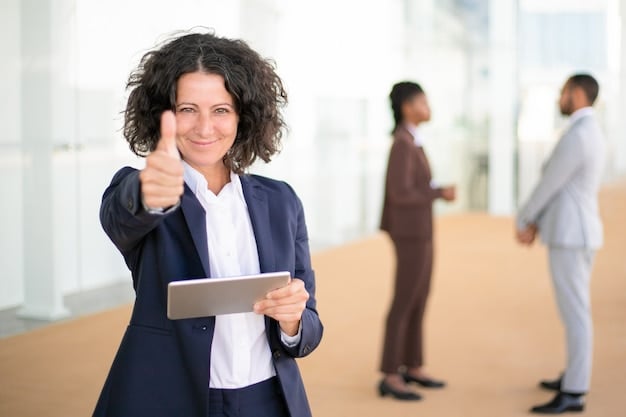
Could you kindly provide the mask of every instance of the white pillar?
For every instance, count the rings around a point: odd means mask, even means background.
[[[515,110],[517,97],[516,35],[517,0],[499,0],[489,2],[489,39],[490,115],[489,138],[489,189],[488,206],[490,214],[501,215],[507,215],[513,213],[515,206],[514,202],[515,184],[516,114]]]
[[[24,0],[21,3],[21,42],[22,64],[21,93],[21,119],[23,166],[23,236],[24,266],[24,305],[17,315],[24,317],[51,320],[62,318],[69,314],[64,306],[59,277],[55,276],[53,251],[54,239],[53,230],[52,161],[53,153],[52,134],[52,119],[53,51],[51,39],[54,30],[52,17],[54,1]]]
[[[619,107],[622,114],[626,108],[626,0],[620,0],[619,6],[620,10],[621,30],[621,43],[619,77]],[[614,162],[615,174],[620,175],[626,174],[626,118],[620,117],[620,121],[617,125],[618,131],[616,132],[615,149],[616,153]]]

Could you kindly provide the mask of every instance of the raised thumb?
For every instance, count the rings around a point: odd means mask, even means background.
[[[180,157],[176,144],[176,119],[174,113],[169,110],[162,113],[160,124],[160,139],[156,149],[167,152],[170,156]]]

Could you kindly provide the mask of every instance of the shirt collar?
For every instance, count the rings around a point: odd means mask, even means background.
[[[594,112],[593,108],[589,106],[578,109],[573,113],[572,113],[569,119],[569,124],[570,126],[582,118],[593,114]]]
[[[418,129],[418,127],[410,123],[405,123],[405,127],[409,133],[413,136],[415,144],[418,146],[423,146],[424,141],[423,138]]]
[[[202,174],[186,162],[183,159],[184,177],[184,181],[196,196],[200,195],[216,197],[213,193],[208,191],[208,184],[203,174]],[[230,175],[231,184],[236,194],[239,198],[244,199],[243,190],[240,177],[231,170]]]

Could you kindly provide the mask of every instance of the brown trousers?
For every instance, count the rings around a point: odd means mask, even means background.
[[[423,365],[423,319],[428,295],[430,288],[433,260],[433,242],[416,239],[393,239],[397,259],[395,288],[393,300],[387,319],[381,370],[385,373],[397,373],[400,367],[419,367]]]

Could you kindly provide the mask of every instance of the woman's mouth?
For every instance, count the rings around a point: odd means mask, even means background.
[[[207,140],[193,140],[189,139],[189,141],[193,144],[197,146],[209,146],[219,141],[219,139]]]

